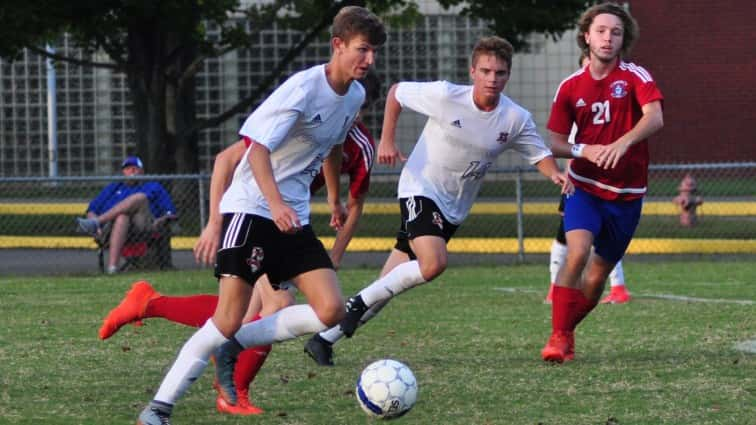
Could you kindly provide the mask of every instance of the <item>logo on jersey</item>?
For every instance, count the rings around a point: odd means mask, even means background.
[[[621,98],[625,97],[628,93],[627,89],[628,83],[623,80],[618,80],[610,83],[610,95],[614,98]]]
[[[586,106],[586,102],[582,99],[584,98],[579,98],[575,105],[576,108],[581,107],[582,107]]]
[[[452,121],[451,125],[458,128],[462,128],[461,121],[459,119]]]
[[[497,137],[497,142],[500,144],[504,144],[507,142],[508,138],[508,132],[500,132],[498,138]]]
[[[432,219],[432,224],[436,225],[439,229],[443,230],[443,220],[441,216],[438,212],[434,211],[432,214],[433,218]]]
[[[313,119],[312,117],[311,123],[315,124],[319,124],[322,123],[322,119],[320,114],[317,114]]]
[[[260,270],[264,257],[264,253],[263,248],[259,247],[253,247],[249,258],[246,260],[246,264],[249,265],[252,273],[255,273]]]

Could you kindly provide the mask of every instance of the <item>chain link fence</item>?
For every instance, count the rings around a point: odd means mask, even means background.
[[[721,164],[653,165],[650,171],[649,193],[645,199],[642,219],[628,253],[633,254],[756,254],[756,163],[728,163]],[[450,252],[477,254],[509,254],[521,256],[548,252],[559,224],[559,189],[532,169],[511,168],[489,171],[477,203],[449,245]],[[119,180],[122,176],[98,177],[24,178],[0,178],[0,251],[18,249],[78,249],[91,251],[93,268],[99,252],[106,261],[109,249],[91,236],[77,232],[76,217],[84,217],[89,202],[108,183]],[[160,182],[170,193],[178,211],[178,218],[167,227],[129,240],[120,263],[120,267],[172,267],[171,252],[178,250],[190,250],[207,220],[209,175],[154,175],[135,178]],[[357,234],[348,250],[356,252],[391,250],[399,223],[399,209],[395,197],[398,173],[378,170],[373,173],[371,190]],[[328,226],[329,212],[325,205],[325,193],[313,196],[312,225],[328,248],[333,242],[333,233]]]

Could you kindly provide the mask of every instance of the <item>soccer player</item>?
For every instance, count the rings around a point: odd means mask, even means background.
[[[211,354],[215,354],[217,379],[221,395],[228,404],[235,405],[238,399],[233,379],[237,355],[247,347],[266,345],[322,330],[337,323],[344,315],[343,300],[331,260],[309,224],[309,187],[322,165],[332,213],[331,222],[337,229],[341,227],[343,207],[339,198],[338,184],[342,153],[341,144],[357,115],[365,97],[364,88],[354,81],[364,77],[374,62],[377,48],[385,42],[386,35],[383,23],[373,14],[363,7],[349,6],[340,10],[333,22],[331,43],[332,53],[330,62],[296,73],[275,90],[246,120],[240,131],[241,136],[251,141],[245,159],[237,166],[230,186],[221,199],[220,211],[223,216],[222,242],[217,254],[216,275],[219,279],[219,300],[213,316],[184,345],[153,399],[139,415],[137,424],[154,425],[169,423],[174,404],[203,371]],[[253,284],[264,273],[274,287],[290,279],[307,299],[308,304],[290,306],[259,320],[241,325],[249,304]]]
[[[557,89],[547,127],[551,132],[553,154],[573,158],[568,171],[569,177],[576,187],[575,193],[565,200],[564,227],[567,244],[567,260],[557,275],[552,304],[552,334],[541,353],[544,361],[562,362],[574,358],[574,330],[596,305],[603,290],[606,278],[615,265],[623,256],[640,219],[642,200],[647,185],[648,151],[647,138],[663,127],[662,95],[648,71],[638,65],[621,60],[629,52],[638,35],[637,22],[623,7],[612,3],[603,3],[589,8],[578,21],[578,46],[590,54],[590,64],[566,78]],[[576,144],[570,145],[566,139],[574,122],[577,127]]]
[[[188,326],[201,327],[213,314],[217,306],[218,296],[205,294],[180,297],[165,296],[159,293],[146,281],[140,281],[135,283],[118,306],[109,312],[103,322],[98,335],[103,341],[116,333],[123,325],[149,318],[162,318]],[[349,194],[346,206],[346,218],[341,230],[337,234],[330,256],[335,268],[340,264],[345,250],[353,236],[362,213],[369,186],[369,179],[375,152],[374,141],[369,131],[358,117],[344,142],[341,173],[349,177]],[[208,264],[214,261],[222,224],[222,218],[217,206],[231,179],[231,174],[243,157],[248,145],[249,140],[241,140],[218,154],[215,160],[210,193],[211,210],[208,223],[195,247],[198,262]],[[263,413],[249,399],[249,386],[266,359],[272,347],[266,345],[247,349],[240,354],[234,373],[234,380],[237,391],[237,405],[230,405],[219,395],[216,400],[216,408],[223,413],[246,415]],[[294,303],[294,296],[289,290],[274,291],[265,277],[256,282],[248,311],[243,322],[249,322],[269,315]],[[380,83],[374,73],[370,73],[365,79],[359,81],[366,89],[366,99],[363,110],[378,97]],[[321,171],[309,187],[313,194],[324,186],[325,182]],[[222,186],[217,182],[225,182]]]
[[[386,100],[382,137],[378,149],[378,162],[392,166],[406,160],[398,185],[398,195],[401,212],[401,225],[395,246],[385,263],[381,277],[348,300],[346,316],[338,326],[312,338],[308,343],[317,344],[328,354],[332,354],[332,344],[344,336],[351,337],[358,326],[373,317],[392,297],[439,276],[447,267],[447,243],[468,214],[488,169],[500,154],[509,149],[514,149],[557,185],[564,185],[566,179],[539,135],[530,113],[501,93],[510,76],[513,49],[509,42],[499,37],[485,37],[478,41],[472,51],[470,74],[473,85],[457,85],[445,81],[427,82],[401,82],[391,87]],[[404,107],[428,116],[426,124],[410,156],[406,159],[394,141],[397,121]]]
[[[553,299],[553,293],[557,274],[559,270],[564,263],[567,253],[567,249],[563,219],[565,196],[562,195],[559,205],[558,210],[560,217],[560,222],[555,239],[552,244],[550,252],[550,261],[549,265],[550,277],[550,286],[546,297],[543,303],[551,304]],[[611,292],[600,303],[621,304],[629,302],[631,298],[630,294],[626,288],[622,261],[620,259],[617,263],[609,276]],[[578,64],[580,69],[587,67],[590,61],[588,53],[582,52],[579,58]],[[569,144],[574,144],[577,131],[577,126],[573,123],[568,140]]]

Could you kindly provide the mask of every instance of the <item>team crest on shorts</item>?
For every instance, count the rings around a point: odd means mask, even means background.
[[[250,256],[246,261],[246,262],[250,267],[252,273],[255,273],[260,270],[264,257],[264,253],[263,248],[259,247],[253,247]]]
[[[434,211],[432,214],[433,218],[432,219],[432,224],[436,225],[437,226],[442,230],[443,230],[443,220],[441,216],[438,212]]]
[[[628,94],[627,89],[628,83],[623,80],[618,80],[610,83],[610,93],[613,98],[623,98]]]

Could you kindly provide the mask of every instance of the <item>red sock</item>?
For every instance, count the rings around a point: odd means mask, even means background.
[[[588,315],[597,304],[597,300],[593,300],[589,299],[580,291],[576,296],[576,300],[577,304],[571,318],[572,324],[573,329]]]
[[[237,388],[248,389],[251,382],[252,382],[267,358],[268,353],[272,350],[272,345],[267,345],[263,346],[251,347],[241,352],[238,358],[234,373],[234,383]],[[258,314],[252,321],[260,319]]]
[[[145,318],[154,317],[158,317],[189,326],[198,327],[202,326],[207,320],[213,316],[218,302],[218,296],[212,295],[194,295],[196,296],[178,297],[162,296],[149,302],[145,312]]]
[[[575,326],[574,319],[576,310],[579,303],[578,296],[582,296],[582,292],[578,289],[559,286],[554,287],[552,306],[552,328],[553,332],[572,332]]]

